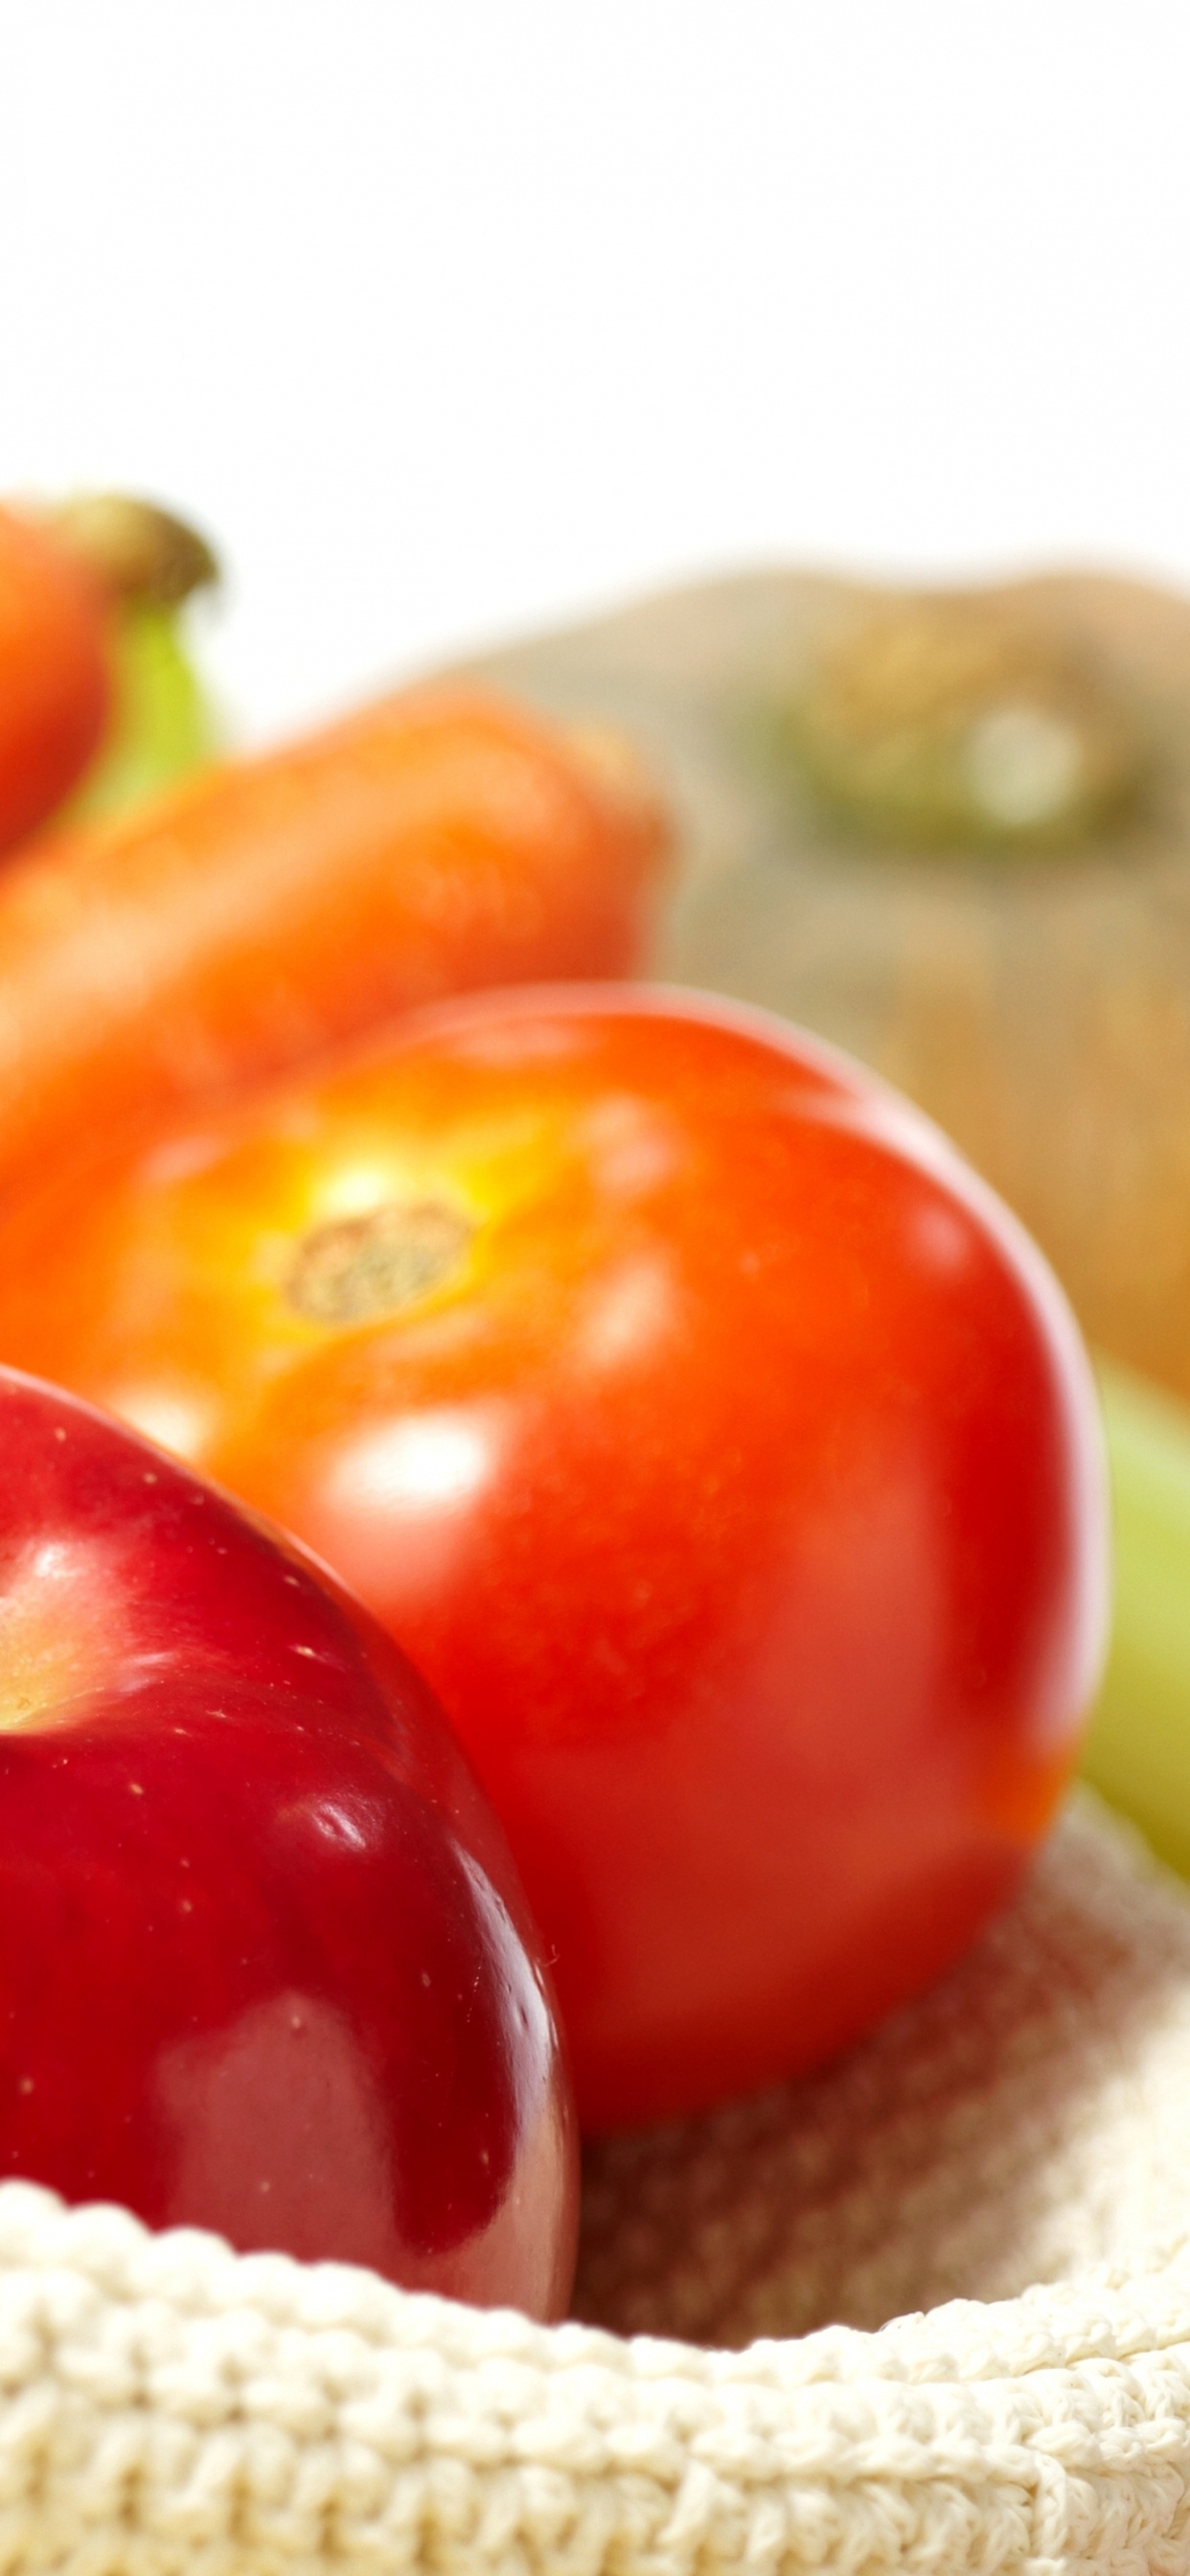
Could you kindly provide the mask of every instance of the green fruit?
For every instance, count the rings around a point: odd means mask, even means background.
[[[1108,1668],[1085,1748],[1083,1770],[1102,1795],[1136,1821],[1158,1854],[1190,1878],[1190,1409],[1152,1384],[1103,1362],[1098,1369],[1111,1468],[1117,1585]]]

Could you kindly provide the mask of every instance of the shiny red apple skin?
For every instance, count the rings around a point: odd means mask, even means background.
[[[564,2310],[572,2270],[577,2198],[574,2122],[546,1974],[503,1838],[434,1701],[394,1645],[319,1565],[160,1453],[57,1390],[0,1369],[0,2172],[50,2184],[70,2201],[119,2200],[157,2228],[182,2223],[216,2229],[237,2246],[366,2263],[401,2284],[550,2317]]]

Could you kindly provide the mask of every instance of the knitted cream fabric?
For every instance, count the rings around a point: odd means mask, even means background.
[[[691,2125],[605,2146],[591,2161],[579,2298],[584,2311],[651,2339],[576,2324],[552,2330],[395,2291],[364,2272],[233,2253],[194,2232],[153,2237],[122,2211],[64,2209],[51,2195],[17,2183],[0,2188],[0,2571],[65,2569],[77,2576],[298,2576],[298,2571],[497,2571],[506,2576],[709,2576],[729,2566],[768,2576],[805,2569],[1136,2576],[1190,2569],[1190,2106],[1190,1902],[1114,1829],[1085,1814],[1066,1824],[1014,1909],[948,1982],[827,2076]],[[681,2332],[742,2350],[652,2339]]]

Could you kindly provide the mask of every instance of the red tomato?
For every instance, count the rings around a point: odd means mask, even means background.
[[[98,746],[108,714],[111,690],[106,613],[97,587],[50,532],[0,508],[0,851],[31,831],[65,798]]]
[[[8,1225],[0,1268],[0,1352],[79,1388],[173,1446],[311,1543],[381,1616],[444,1698],[503,1819],[552,1955],[588,2125],[665,2115],[815,2064],[944,1967],[1011,1888],[1065,1783],[1101,1658],[1106,1588],[1103,1485],[1095,1410],[1081,1344],[1054,1280],[1016,1224],[925,1120],[857,1069],[772,1020],[678,995],[561,988],[466,999],[411,1018],[380,1052],[208,1120],[105,1182],[53,1180]]]

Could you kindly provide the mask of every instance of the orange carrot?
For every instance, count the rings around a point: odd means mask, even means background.
[[[427,689],[396,695],[332,730],[267,756],[208,773],[135,817],[21,853],[0,876],[0,1182],[7,1188],[50,1150],[85,1147],[124,1127],[146,1130],[177,1108],[277,1072],[426,998],[492,983],[629,972],[640,955],[667,838],[657,807],[636,781],[531,713],[475,691]]]

